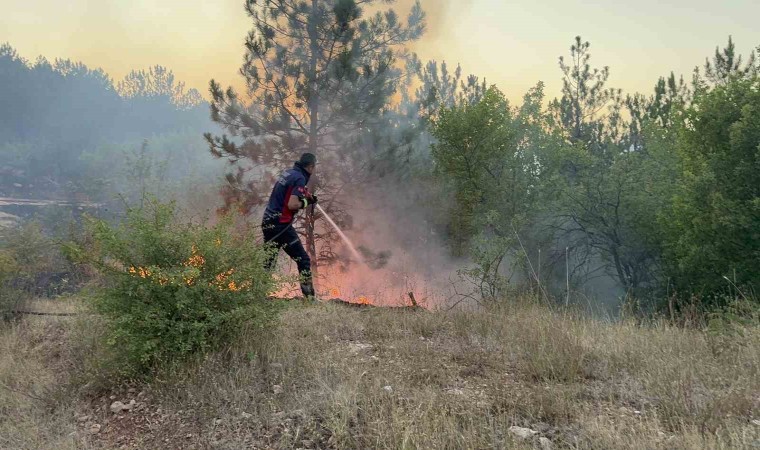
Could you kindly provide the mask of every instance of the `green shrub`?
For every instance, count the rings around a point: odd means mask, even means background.
[[[64,287],[62,281],[68,281],[63,275],[67,269],[66,263],[61,256],[58,247],[52,239],[44,233],[42,225],[34,219],[12,227],[0,228],[0,317],[12,317],[11,311],[18,310],[25,301],[34,296],[41,295],[51,295]]]
[[[104,276],[104,287],[95,297],[95,309],[103,315],[109,323],[108,342],[117,352],[125,375],[145,374],[155,367],[180,361],[188,356],[216,348],[229,341],[243,324],[263,325],[273,318],[276,305],[265,298],[272,287],[271,278],[262,266],[267,252],[256,243],[251,232],[236,232],[232,220],[228,218],[211,227],[190,223],[180,223],[175,205],[149,202],[141,209],[129,210],[124,221],[115,227],[102,220],[89,220],[88,227],[92,240],[88,249],[74,248],[74,252],[93,261]]]
[[[9,310],[14,309],[15,303],[14,294],[8,285],[18,270],[18,265],[13,255],[10,251],[4,249],[0,249],[0,319],[4,319]]]

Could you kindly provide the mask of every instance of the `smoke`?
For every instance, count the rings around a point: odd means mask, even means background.
[[[411,45],[412,50],[417,51],[423,48],[430,42],[435,41],[438,37],[443,35],[447,32],[449,23],[468,9],[474,0],[420,0],[421,5],[426,15],[426,31],[421,40]],[[414,5],[417,0],[396,0],[391,6],[401,17],[405,17]],[[368,9],[368,12],[382,11],[388,7],[381,4]]]
[[[440,218],[449,214],[448,203],[441,195],[437,186],[430,186],[420,179],[404,177],[394,179],[377,179],[353,186],[348,194],[341,194],[340,202],[348,205],[346,213],[352,217],[344,232],[362,255],[363,262],[356,261],[348,247],[339,241],[331,243],[331,248],[339,257],[339,262],[331,266],[320,266],[315,284],[320,298],[338,298],[353,302],[366,301],[379,306],[402,306],[411,304],[409,293],[413,294],[418,303],[430,308],[442,307],[450,303],[462,288],[457,271],[470,262],[452,257],[440,231]],[[280,254],[281,270],[296,275],[296,267],[285,255]],[[298,286],[294,283],[276,295],[289,297],[298,295]],[[318,220],[318,227],[329,227],[327,220]]]
[[[363,187],[363,192],[353,194],[355,206],[350,211],[355,226],[345,232],[359,248],[364,249],[365,262],[351,264],[326,275],[322,284],[329,290],[338,289],[341,299],[354,300],[363,296],[376,305],[397,306],[410,304],[409,293],[413,293],[417,302],[428,307],[439,307],[445,305],[452,296],[457,279],[457,270],[466,263],[452,258],[438,231],[431,213],[435,207],[446,209],[445,204],[434,205],[429,200],[431,196],[420,182],[409,180],[404,183],[391,185],[381,181]],[[344,248],[343,253],[348,256]]]

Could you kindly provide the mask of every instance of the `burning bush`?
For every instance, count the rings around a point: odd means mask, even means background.
[[[104,276],[105,286],[95,298],[95,308],[109,320],[110,337],[107,343],[115,349],[129,374],[145,373],[157,365],[175,362],[193,354],[214,348],[229,340],[243,323],[264,324],[273,316],[275,305],[265,299],[271,288],[270,276],[262,267],[267,252],[256,243],[250,232],[235,233],[231,219],[224,219],[213,227],[179,222],[175,205],[150,202],[145,208],[129,210],[124,221],[116,227],[98,219],[88,222],[93,245],[87,250],[78,247],[75,251],[93,261]]]

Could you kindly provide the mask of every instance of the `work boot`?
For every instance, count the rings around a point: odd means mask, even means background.
[[[313,284],[310,280],[304,282],[300,284],[301,290],[305,298],[310,299],[314,299],[316,294],[313,285]]]

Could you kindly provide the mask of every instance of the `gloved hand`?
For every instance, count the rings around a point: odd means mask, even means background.
[[[312,194],[309,193],[309,194],[301,199],[302,204],[302,208],[305,208],[310,205],[314,205],[316,204],[318,200],[316,196]]]

